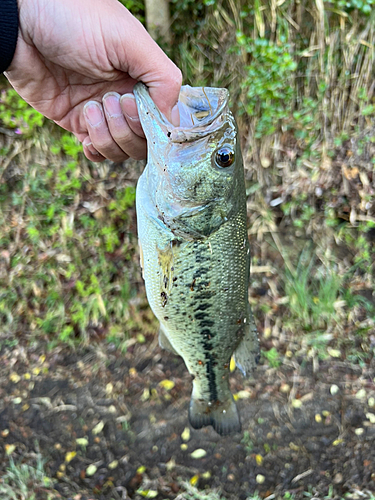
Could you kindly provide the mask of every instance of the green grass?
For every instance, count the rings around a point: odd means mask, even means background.
[[[325,330],[340,320],[340,314],[338,305],[342,295],[343,278],[332,268],[321,267],[316,270],[317,261],[316,257],[308,253],[303,252],[300,257],[295,271],[286,270],[285,292],[289,300],[289,305],[292,316],[299,319],[301,328],[306,331],[316,331]]]
[[[171,4],[175,40],[172,55],[183,72],[186,83],[228,87],[231,93],[232,108],[237,116],[245,161],[249,212],[249,233],[262,244],[271,235],[284,262],[277,265],[275,286],[289,303],[278,311],[282,318],[284,333],[309,349],[327,354],[329,348],[349,350],[354,359],[356,354],[352,347],[356,336],[365,337],[373,326],[374,309],[352,286],[353,279],[357,287],[373,288],[374,247],[369,236],[373,228],[371,178],[374,162],[374,133],[367,132],[375,116],[371,87],[374,77],[375,14],[366,12],[369,1],[330,4],[312,1],[302,5],[295,0],[270,5],[264,0],[260,0],[251,5],[246,2],[207,1],[198,6],[189,0]],[[33,339],[43,336],[53,345],[60,342],[74,346],[78,342],[88,342],[92,337],[105,338],[124,351],[132,329],[146,333],[155,331],[155,323],[148,309],[132,306],[132,299],[138,297],[141,289],[134,215],[135,179],[128,180],[126,170],[106,163],[97,166],[84,159],[81,146],[72,135],[60,130],[29,107],[14,91],[4,85],[0,95],[0,125],[9,135],[0,135],[0,322],[7,339],[21,334]],[[293,243],[308,238],[314,247],[308,255],[284,246],[277,231],[288,231]],[[282,362],[283,352],[271,345],[263,354],[267,362],[276,368]],[[260,306],[259,317],[271,317],[272,303],[264,301]],[[123,2],[142,18],[143,2],[138,1]],[[332,249],[329,258],[321,258],[327,249]],[[271,318],[271,328],[279,319]]]
[[[15,463],[11,456],[9,460],[9,466],[0,480],[0,498],[3,500],[52,500],[61,497],[53,489],[53,481],[49,478],[44,469],[45,462],[42,458],[40,454],[37,454],[35,467],[26,463]]]
[[[5,143],[2,149],[3,168],[0,172],[0,243],[2,261],[0,287],[0,321],[2,332],[11,335],[22,331],[34,336],[43,334],[60,341],[72,344],[78,339],[87,339],[89,329],[103,332],[111,329],[126,332],[131,328],[128,311],[129,300],[138,290],[132,289],[133,271],[139,266],[131,264],[135,250],[136,237],[128,228],[134,224],[134,210],[135,190],[134,181],[127,182],[124,174],[107,165],[97,167],[84,160],[81,146],[74,137],[46,123],[42,129],[38,123],[30,140],[22,134],[13,148],[17,153],[10,164],[8,158],[12,150]],[[20,143],[27,144],[27,160]],[[6,116],[2,113],[0,119],[7,125]]]
[[[178,499],[183,500],[225,500],[220,494],[219,492],[213,490],[209,491],[210,490],[204,491],[200,490],[194,486],[193,486],[188,482],[182,482],[182,486],[185,490],[185,492],[179,495],[176,500]]]

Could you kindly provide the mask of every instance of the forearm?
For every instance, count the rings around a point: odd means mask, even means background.
[[[0,0],[0,73],[4,72],[10,65],[12,61],[15,52],[18,33],[18,17],[17,0]]]

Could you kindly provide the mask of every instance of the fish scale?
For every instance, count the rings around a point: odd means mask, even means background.
[[[246,223],[246,198],[241,153],[233,132],[233,118],[225,107],[229,126],[227,130],[222,115],[216,117],[219,121],[219,143],[231,141],[236,152],[236,163],[229,174],[213,172],[211,157],[218,147],[216,128],[204,142],[199,135],[188,144],[168,142],[161,146],[168,156],[157,155],[158,142],[168,141],[174,132],[178,134],[165,119],[152,102],[145,87],[137,85],[135,91],[140,117],[148,142],[148,164],[138,183],[136,200],[139,238],[142,256],[142,265],[147,295],[151,308],[160,322],[160,342],[162,346],[182,356],[193,379],[193,390],[189,413],[190,423],[196,428],[211,424],[221,435],[240,430],[239,416],[229,388],[229,366],[232,353],[243,372],[250,372],[255,365],[258,352],[258,342],[248,300],[250,257]],[[200,110],[204,122],[214,118],[212,102],[208,110]],[[184,199],[184,193],[194,193],[194,188],[202,198],[194,205],[190,199]],[[228,196],[218,208],[214,196],[228,191]],[[181,129],[186,134],[200,131],[190,124],[190,130]],[[204,147],[205,154],[195,155],[195,149]],[[205,88],[204,97],[210,94],[210,89]],[[179,182],[178,188],[172,184],[175,179]],[[159,122],[162,130],[154,131]]]

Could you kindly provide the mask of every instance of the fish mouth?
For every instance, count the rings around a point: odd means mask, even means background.
[[[182,143],[191,142],[205,137],[217,131],[227,124],[229,116],[228,104],[229,94],[227,89],[219,88],[182,86],[179,97],[178,106],[180,117],[180,127],[174,127],[160,111],[152,100],[149,94],[148,89],[143,83],[139,82],[135,86],[133,90],[137,103],[141,122],[147,139],[157,136],[160,142],[162,132],[164,138],[170,143]]]
[[[178,143],[191,142],[199,138],[205,137],[220,129],[225,123],[225,118],[224,111],[228,104],[229,94],[228,89],[216,88],[209,88],[201,87],[193,88],[189,86],[183,86],[181,90],[178,105],[180,116],[180,126],[173,129],[171,133],[171,142]]]

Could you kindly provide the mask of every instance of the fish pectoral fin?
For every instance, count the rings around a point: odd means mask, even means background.
[[[251,310],[249,305],[248,315],[247,316],[248,321],[245,327],[244,335],[240,343],[234,353],[234,357],[236,365],[245,376],[250,375],[254,370],[259,360],[260,354],[259,343],[257,331]]]
[[[162,324],[160,324],[159,335],[159,344],[161,348],[166,350],[174,354],[178,355],[177,351],[174,348],[171,344],[168,338],[164,328]]]
[[[138,243],[140,255],[140,264],[142,276],[143,279],[145,279],[144,270],[144,257],[141,243],[139,239],[138,238]]]
[[[211,425],[217,433],[223,436],[241,431],[241,425],[237,408],[232,396],[231,394],[227,402],[215,402],[209,405],[207,401],[196,399],[192,396],[189,409],[189,422],[194,429],[199,429],[206,426]]]

